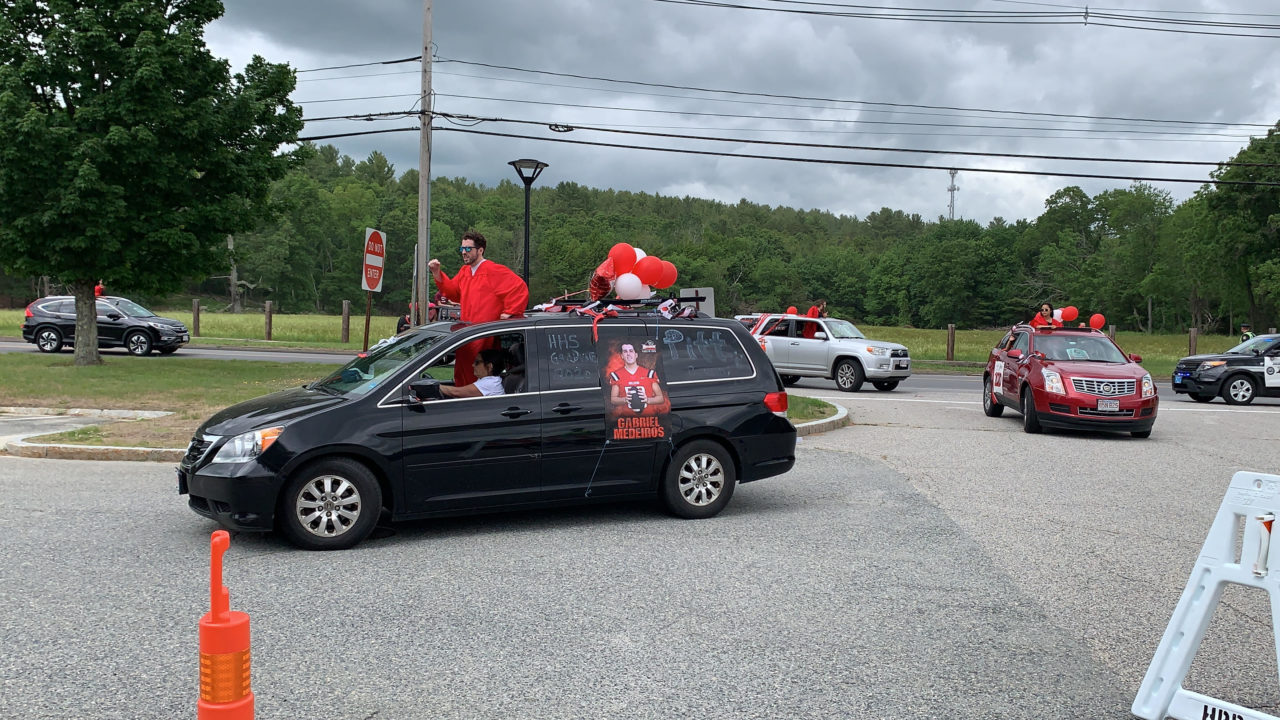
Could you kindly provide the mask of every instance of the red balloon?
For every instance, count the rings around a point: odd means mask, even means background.
[[[1090,317],[1089,322],[1090,327],[1097,330],[1101,330],[1106,323],[1105,318],[1101,313],[1095,313]]]
[[[607,258],[595,269],[589,283],[589,293],[592,301],[599,300],[604,297],[612,290],[616,275],[612,258]]]
[[[634,248],[626,242],[621,242],[614,245],[610,250],[608,254],[609,258],[613,260],[613,268],[616,274],[623,274],[631,271],[636,261]]]
[[[659,289],[665,289],[671,287],[676,281],[678,277],[678,271],[674,264],[666,260],[662,260],[663,271],[660,279],[655,286]]]
[[[662,261],[656,256],[649,255],[642,258],[634,264],[631,272],[637,276],[643,284],[653,286],[661,279],[663,272],[663,268]]]
[[[1062,320],[1065,322],[1071,322],[1076,320],[1079,314],[1078,309],[1074,306],[1068,306],[1062,309]]]
[[[796,306],[788,306],[786,313],[793,315],[798,314],[798,310]]]

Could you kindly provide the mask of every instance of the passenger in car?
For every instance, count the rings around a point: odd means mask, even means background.
[[[500,395],[505,393],[501,376],[507,365],[507,356],[504,351],[490,348],[480,351],[473,363],[476,381],[464,386],[440,385],[441,395],[447,398],[465,398]]]
[[[1038,313],[1029,321],[1029,325],[1033,327],[1063,327],[1062,322],[1053,316],[1053,306],[1049,303],[1044,301],[1041,305]]]

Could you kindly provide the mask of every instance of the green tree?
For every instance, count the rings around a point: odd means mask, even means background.
[[[227,234],[252,229],[266,211],[271,182],[283,175],[294,158],[277,153],[282,144],[296,141],[302,112],[287,99],[296,82],[292,70],[255,57],[243,73],[231,76],[228,64],[210,54],[203,41],[204,27],[224,12],[218,0],[139,0],[89,4],[74,0],[10,0],[0,5],[0,193],[0,264],[18,274],[54,276],[74,290],[77,310],[75,361],[77,365],[99,363],[93,289],[100,278],[114,289],[152,293],[176,289],[184,280],[224,269]]]

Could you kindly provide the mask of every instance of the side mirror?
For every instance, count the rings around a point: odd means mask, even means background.
[[[433,378],[424,378],[413,381],[409,384],[410,394],[419,400],[432,400],[443,398],[439,381]]]
[[[108,318],[112,320],[119,320],[123,317],[120,313],[111,312],[107,314]]]
[[[1131,362],[1136,363],[1142,363],[1142,358],[1140,355],[1131,353],[1131,354],[1127,355]]]
[[[814,339],[821,340],[827,340],[827,334],[821,331],[817,331],[814,335]]]
[[[1022,358],[1022,350],[1014,348],[1008,351],[1007,356],[1011,359],[1018,359]]]

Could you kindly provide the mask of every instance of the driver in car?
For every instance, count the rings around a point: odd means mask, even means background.
[[[464,386],[440,385],[440,391],[443,396],[449,398],[462,398],[501,395],[505,392],[500,374],[507,368],[506,353],[498,349],[486,349],[479,352],[473,363],[476,381]]]

